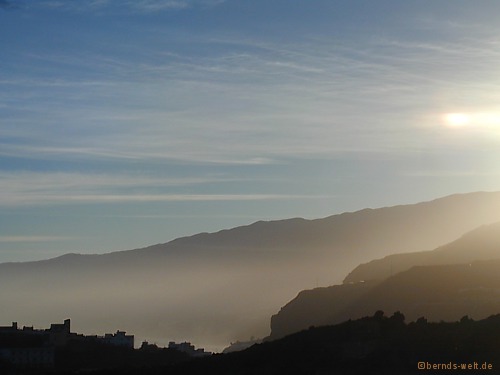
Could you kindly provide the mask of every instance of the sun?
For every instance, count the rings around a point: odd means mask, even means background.
[[[445,123],[447,126],[452,127],[464,127],[470,125],[471,121],[471,116],[465,113],[446,113],[444,117]]]
[[[488,130],[493,130],[497,131],[500,130],[500,112],[496,111],[490,112],[454,112],[444,113],[442,119],[444,125],[451,128],[461,128],[468,127],[477,129]]]

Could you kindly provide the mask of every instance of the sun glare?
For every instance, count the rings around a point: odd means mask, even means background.
[[[448,113],[444,114],[443,119],[444,125],[454,128],[470,127],[483,128],[500,128],[500,112],[486,112],[464,113],[456,112],[458,113]]]
[[[451,127],[462,127],[466,126],[470,124],[471,120],[469,115],[464,113],[449,113],[445,115],[445,124]]]

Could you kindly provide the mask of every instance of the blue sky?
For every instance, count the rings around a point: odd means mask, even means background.
[[[294,217],[317,218],[345,211],[428,200],[453,193],[500,190],[500,27],[497,21],[500,5],[493,1],[466,1],[186,0],[4,1],[0,1],[0,262],[44,259],[68,252],[97,253],[141,247],[204,231],[214,231],[256,221]]]

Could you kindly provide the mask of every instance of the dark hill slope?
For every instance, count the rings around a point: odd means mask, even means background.
[[[284,306],[277,315],[271,317],[272,337],[281,337],[285,335],[313,325],[331,324],[351,317],[351,313],[359,317],[363,310],[363,305],[368,303],[369,297],[375,305],[381,301],[373,298],[374,287],[378,285],[390,285],[392,289],[401,291],[402,295],[395,299],[395,305],[390,308],[400,309],[401,298],[414,298],[412,285],[408,285],[412,292],[396,288],[395,284],[399,273],[410,274],[406,271],[416,272],[412,267],[420,265],[439,265],[468,264],[477,260],[489,260],[500,259],[500,223],[486,225],[469,232],[458,239],[433,251],[392,255],[380,260],[370,262],[360,266],[350,273],[342,285],[337,285],[325,288],[318,288],[300,292],[297,297]],[[434,268],[424,268],[433,276]],[[353,282],[353,280],[368,280],[361,282]],[[437,290],[442,286],[436,285]],[[358,311],[352,307],[357,306]],[[417,300],[413,304],[417,306]],[[371,307],[366,311],[370,312]],[[418,280],[414,281],[421,284]]]
[[[466,234],[457,240],[431,251],[389,255],[386,257],[362,264],[357,267],[345,278],[344,283],[356,282],[370,280],[381,280],[417,265],[432,265],[462,263],[470,262],[475,260],[500,258],[500,222],[492,225],[483,226]]]
[[[218,355],[157,370],[130,371],[129,374],[141,373],[141,375],[162,373],[190,375],[195,374],[229,374],[233,375],[290,374],[304,375],[309,374],[338,374],[349,375],[370,374],[399,375],[430,373],[498,373],[500,353],[500,315],[491,316],[484,320],[473,321],[465,317],[458,322],[448,323],[430,323],[423,319],[416,323],[406,323],[403,314],[397,312],[388,318],[378,311],[373,316],[330,326],[311,328],[275,341],[255,345],[245,351],[222,355]],[[431,367],[439,364],[439,370]]]
[[[313,325],[334,324],[349,319],[359,318],[377,310],[392,312],[401,310],[409,320],[415,320],[424,315],[434,321],[453,321],[465,315],[478,319],[500,312],[500,260],[489,260],[460,265],[418,266],[393,276],[381,282],[349,284],[304,292],[281,309],[279,313],[272,318],[272,330],[271,339],[276,339]]]

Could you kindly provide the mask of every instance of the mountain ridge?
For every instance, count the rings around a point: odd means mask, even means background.
[[[403,251],[410,252],[439,246],[480,225],[500,220],[500,192],[453,195],[426,202],[350,212],[312,220],[297,218],[266,222],[262,221],[213,233],[202,233],[143,248],[103,254],[86,255],[70,254],[50,260],[12,264],[0,264],[0,314],[7,321],[24,321],[41,326],[71,316],[78,331],[90,334],[107,329],[133,331],[138,338],[154,342],[162,339],[187,340],[213,351],[225,347],[229,342],[254,336],[263,337],[269,334],[269,317],[300,291],[318,285],[332,285],[341,282],[354,267],[367,260]]]
[[[114,256],[118,255],[150,252],[154,252],[163,247],[179,245],[185,246],[187,245],[192,246],[196,244],[192,240],[208,240],[212,241],[211,245],[216,246],[226,245],[228,240],[226,235],[240,234],[249,230],[254,229],[269,231],[268,228],[272,226],[273,231],[276,231],[276,226],[299,223],[309,225],[320,223],[336,224],[337,221],[347,219],[356,221],[358,217],[384,212],[415,207],[429,206],[437,202],[444,202],[454,200],[463,197],[470,197],[482,195],[498,195],[500,203],[500,192],[488,192],[480,191],[471,193],[458,193],[427,201],[408,204],[400,204],[392,206],[385,206],[377,208],[364,208],[359,210],[344,212],[327,216],[322,218],[308,219],[300,217],[272,220],[259,220],[249,224],[226,229],[222,229],[214,232],[202,232],[191,235],[179,237],[166,242],[149,245],[139,248],[120,250],[101,254],[93,253],[89,254],[72,252],[66,253],[52,258],[35,261],[13,262],[0,263],[0,266],[4,264],[9,264],[30,263],[60,260],[70,256]],[[246,233],[245,240],[255,240],[255,238]],[[284,230],[288,231],[291,229],[287,226]],[[221,242],[219,237],[225,237]]]

